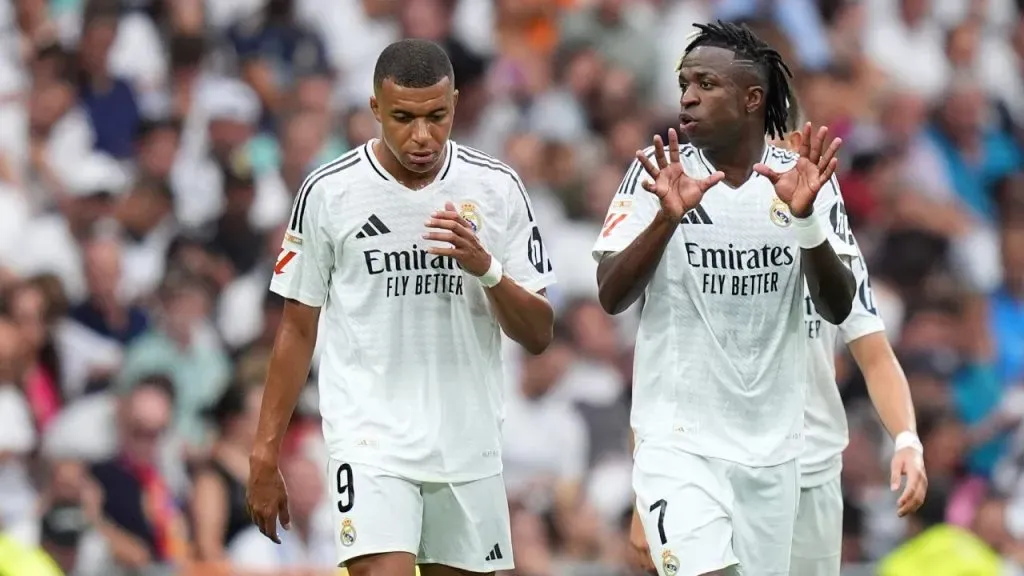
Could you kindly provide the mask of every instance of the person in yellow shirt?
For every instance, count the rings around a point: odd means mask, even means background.
[[[64,576],[64,573],[53,559],[41,548],[27,546],[7,534],[0,534],[0,574],[15,574],[19,576]]]

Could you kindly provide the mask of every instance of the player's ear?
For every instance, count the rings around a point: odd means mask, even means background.
[[[452,110],[454,111],[457,105],[459,96],[459,90],[455,90],[453,91],[452,100]]]
[[[379,104],[377,100],[375,95],[371,95],[369,101],[370,108],[374,117],[378,123],[381,123],[381,117],[380,113]]]
[[[748,88],[746,96],[745,109],[748,114],[754,113],[756,111],[761,107],[764,97],[764,90],[761,86],[753,85]]]

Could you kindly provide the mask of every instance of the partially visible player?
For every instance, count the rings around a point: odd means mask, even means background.
[[[801,494],[793,540],[791,576],[839,576],[842,550],[843,500],[841,486],[842,453],[848,442],[847,418],[835,379],[835,354],[840,335],[865,376],[870,397],[884,425],[895,440],[895,450],[891,465],[891,489],[898,490],[903,476],[907,480],[898,502],[897,514],[901,517],[918,509],[923,503],[928,488],[922,446],[916,432],[915,413],[907,381],[884,332],[884,326],[875,305],[866,263],[849,230],[844,205],[840,198],[828,216],[838,231],[846,234],[857,255],[851,262],[858,289],[850,315],[838,327],[821,320],[808,294],[804,296],[805,332],[810,344],[809,377],[805,415],[805,447],[801,459]],[[799,127],[803,125],[798,101],[791,97],[789,103],[788,135],[773,144],[794,151],[799,150],[804,136]]]
[[[423,576],[489,573],[513,568],[508,506],[502,476],[500,425],[503,417],[502,331],[533,354],[543,351],[553,338],[553,311],[543,292],[555,280],[529,198],[518,175],[501,161],[449,140],[457,98],[451,62],[438,44],[420,40],[403,40],[386,47],[376,64],[370,108],[382,127],[382,135],[312,172],[298,192],[270,289],[288,299],[272,356],[251,463],[247,505],[261,532],[277,542],[277,521],[288,527],[287,496],[278,468],[278,449],[308,372],[322,309],[323,349],[319,371],[320,408],[330,457],[328,482],[335,496],[338,559],[351,576],[413,576],[417,562]]]
[[[670,131],[667,154],[660,137],[637,157],[618,190],[597,243],[599,297],[606,311],[619,313],[647,292],[636,344],[631,424],[636,438],[633,481],[637,510],[655,565],[662,576],[691,576],[732,573],[736,568],[751,576],[789,575],[791,544],[798,504],[807,354],[803,315],[804,281],[810,286],[813,304],[823,318],[838,325],[848,316],[857,289],[852,272],[842,259],[857,254],[827,219],[839,196],[832,177],[840,142],[807,125],[799,156],[768,144],[764,137],[785,135],[789,73],[779,54],[741,25],[720,23],[698,26],[700,33],[689,45],[679,67],[681,129],[689,143],[681,148],[675,131]]]

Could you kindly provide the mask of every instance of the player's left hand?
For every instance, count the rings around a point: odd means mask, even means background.
[[[782,173],[776,172],[764,164],[755,164],[753,170],[769,179],[773,185],[778,198],[788,206],[791,214],[798,218],[805,218],[811,215],[815,199],[822,186],[830,180],[834,173],[838,162],[836,155],[842,142],[839,138],[832,139],[826,148],[825,144],[828,134],[828,127],[822,126],[814,133],[812,124],[808,122],[804,127],[796,165],[789,171]]]
[[[434,212],[426,223],[426,227],[433,230],[423,235],[424,239],[447,243],[450,246],[435,246],[426,248],[429,254],[448,256],[455,258],[466,272],[478,277],[484,275],[489,269],[492,257],[480,241],[469,222],[460,216],[453,203],[447,202],[443,210]]]
[[[891,463],[891,490],[895,492],[899,489],[902,477],[906,478],[904,489],[898,500],[898,516],[903,517],[917,510],[923,503],[927,494],[928,481],[922,454],[913,447],[905,447],[896,452]]]

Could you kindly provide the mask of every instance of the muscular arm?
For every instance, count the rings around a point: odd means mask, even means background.
[[[619,314],[631,306],[645,290],[655,271],[667,246],[678,226],[678,222],[672,222],[659,211],[649,225],[623,251],[606,255],[599,263],[597,271],[598,296],[603,309],[610,314]]]
[[[801,249],[802,269],[813,304],[821,317],[833,325],[840,325],[849,315],[856,292],[856,281],[852,272],[843,262],[828,241],[810,249]]]
[[[320,308],[308,306],[293,300],[286,300],[282,321],[277,333],[269,365],[267,380],[263,396],[258,425],[251,459],[265,463],[276,463],[280,447],[301,391],[306,382],[316,340]]]
[[[893,438],[905,431],[916,432],[916,417],[906,377],[886,337],[884,332],[875,332],[861,337],[849,343],[848,347],[864,375],[871,400],[884,426]]]
[[[532,292],[523,287],[506,275],[498,284],[486,291],[492,309],[503,331],[532,354],[541,354],[553,340],[554,312],[545,295],[544,289],[537,293]]]

